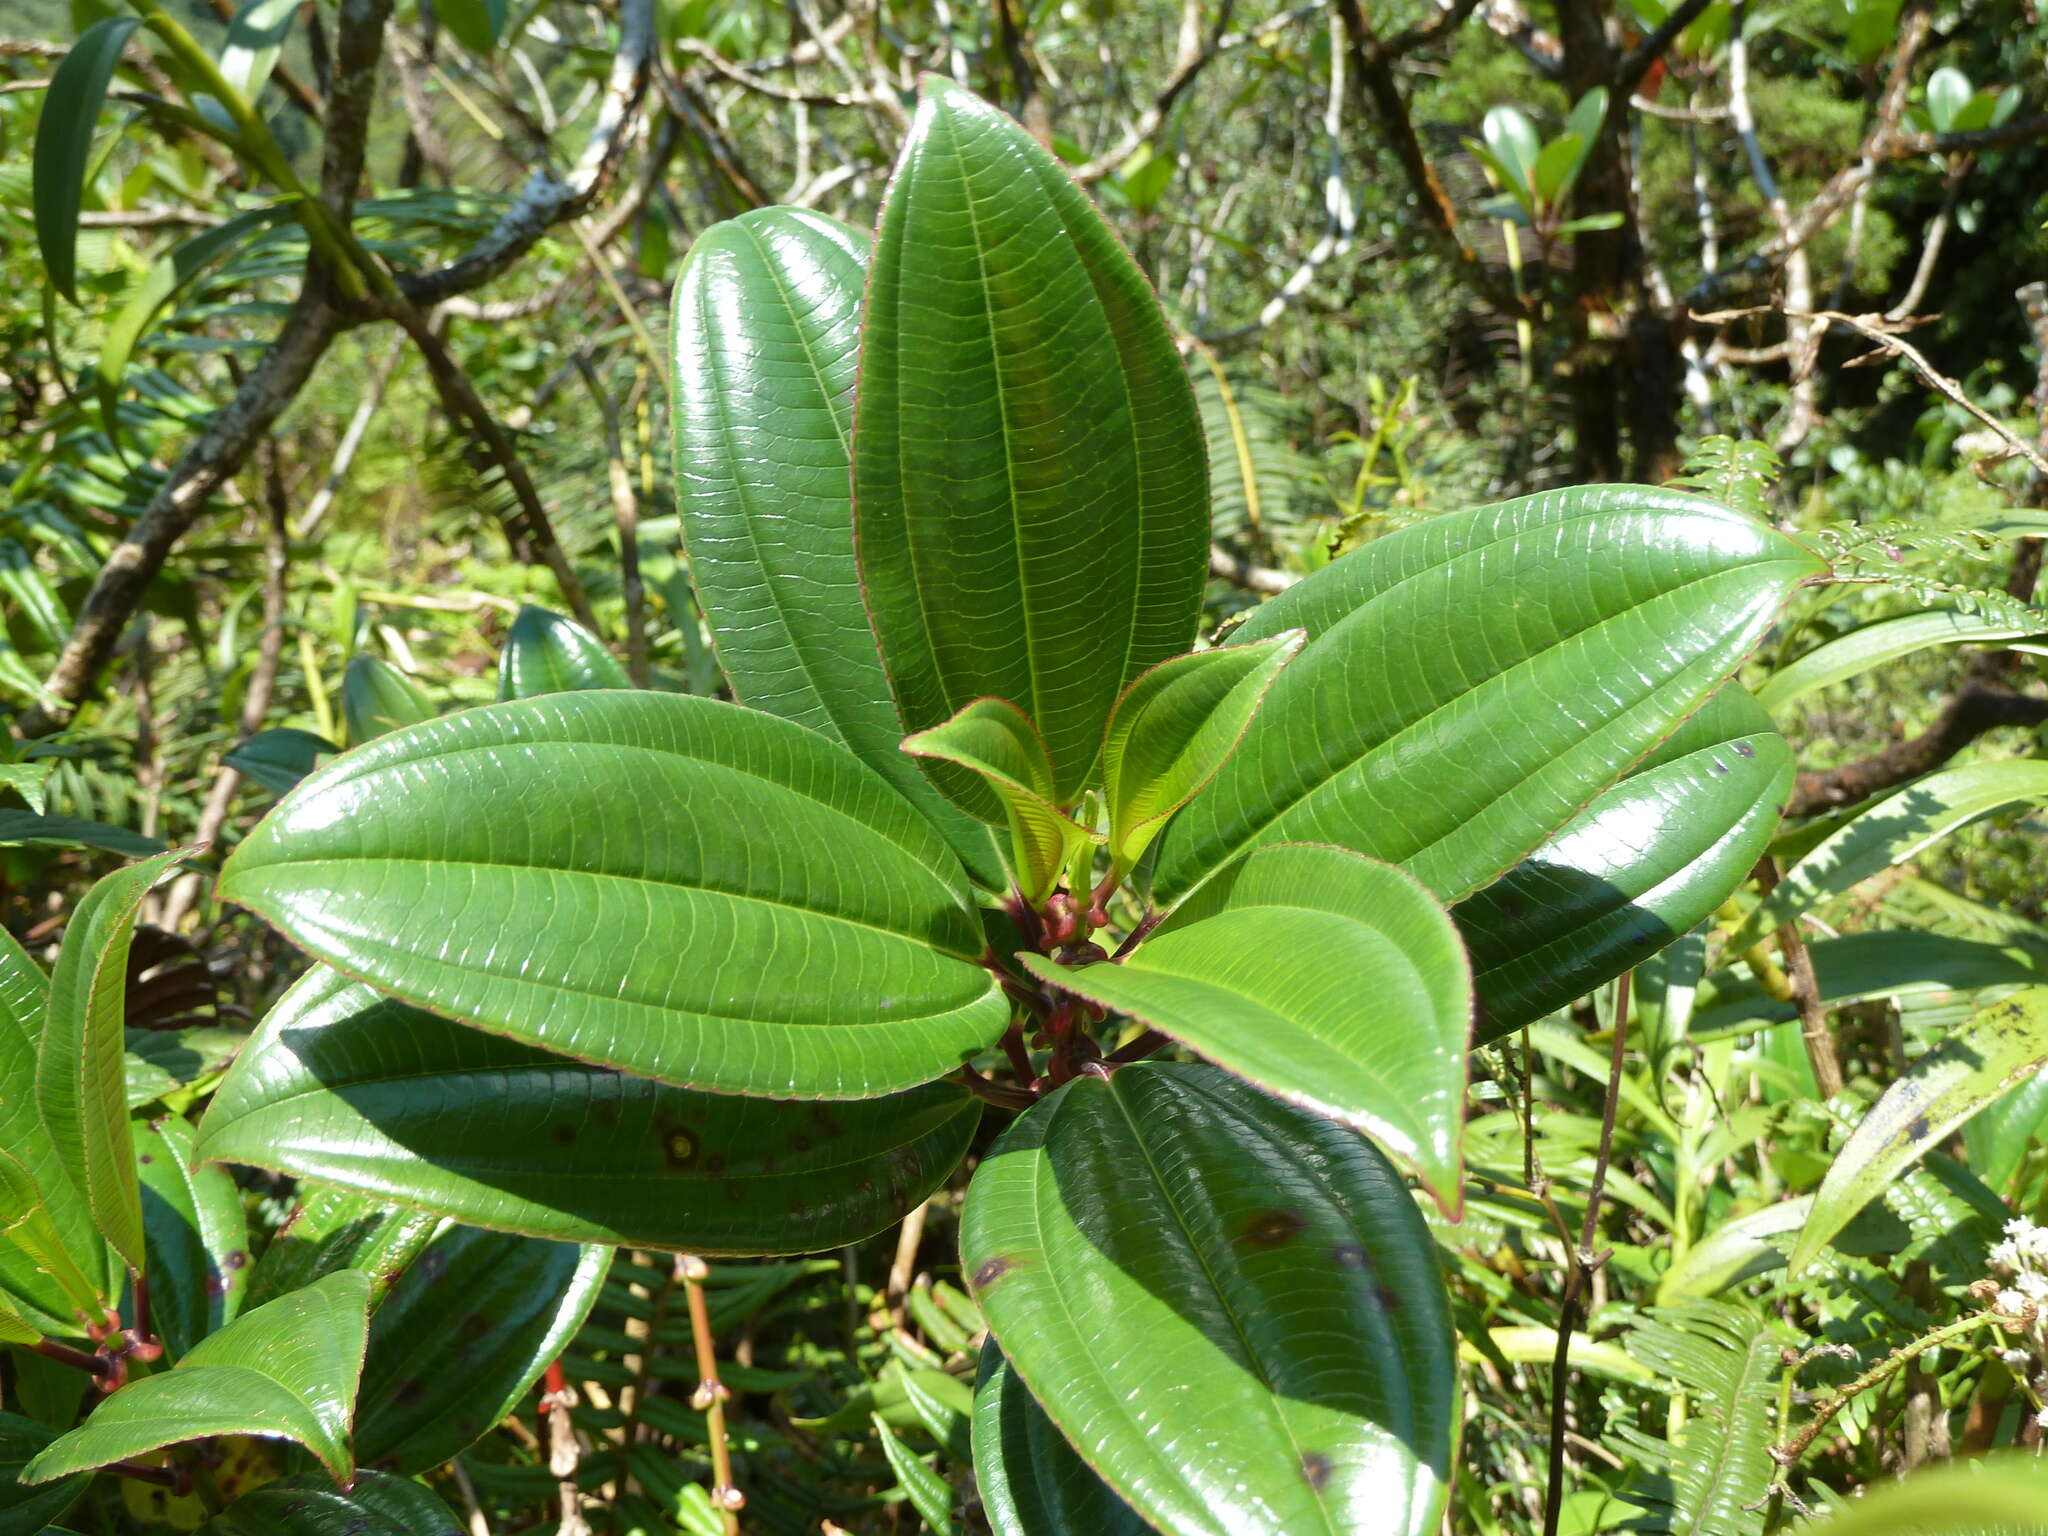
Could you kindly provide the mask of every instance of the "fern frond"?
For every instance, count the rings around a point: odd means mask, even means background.
[[[1221,363],[1207,348],[1197,347],[1190,369],[1207,445],[1211,472],[1211,527],[1219,539],[1252,539],[1278,548],[1290,547],[1308,520],[1328,508],[1322,480],[1314,462],[1294,446],[1295,413],[1282,395],[1262,380]]]
[[[1729,507],[1762,518],[1769,518],[1769,494],[1782,469],[1782,460],[1768,444],[1717,435],[1700,440],[1679,474],[1668,483],[1697,491]]]
[[[1738,1306],[1715,1302],[1695,1302],[1648,1312],[1630,1334],[1630,1354],[1682,1386],[1690,1403],[1690,1419],[1663,1451],[1669,1486],[1655,1495],[1646,1488],[1638,1498],[1667,1498],[1668,1531],[1674,1536],[1761,1536],[1767,1512],[1761,1505],[1775,1469],[1767,1450],[1774,1438],[1774,1392],[1781,1347],[1761,1316]]]

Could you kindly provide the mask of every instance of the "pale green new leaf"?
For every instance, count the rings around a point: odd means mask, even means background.
[[[1091,835],[1056,804],[1053,771],[1043,740],[1031,720],[1009,701],[991,698],[973,701],[942,724],[906,737],[901,749],[911,756],[944,761],[973,773],[988,787],[1007,822],[1011,835],[1013,875],[1027,899],[1034,905],[1044,902],[1074,854],[1091,840]]]
[[[1447,1210],[1459,1204],[1463,1101],[1473,993],[1463,947],[1448,915],[1411,876],[1345,850],[1315,844],[1265,847],[1204,888],[1123,962],[1069,968],[1037,954],[1019,957],[1036,978],[1141,1020],[1277,1096],[1368,1133],[1414,1166]]]
[[[50,1317],[69,1320],[70,1326],[51,1330],[70,1334],[82,1334],[81,1322],[101,1321],[107,1310],[98,1284],[79,1267],[85,1253],[75,1259],[47,1209],[38,1183],[21,1161],[5,1150],[0,1148],[0,1233],[31,1262],[33,1269],[55,1286],[63,1301],[43,1307]]]
[[[864,1098],[934,1080],[994,1041],[1010,1013],[995,978],[978,964],[986,944],[959,865],[929,823],[874,772],[822,736],[765,714],[702,698],[637,691],[586,691],[490,705],[412,727],[344,756],[309,778],[238,846],[221,874],[221,897],[253,908],[322,960],[417,1005],[565,1055],[684,1086],[781,1097]]]
[[[23,1471],[23,1482],[44,1482],[203,1436],[244,1434],[295,1441],[314,1453],[336,1482],[348,1483],[355,1464],[348,1433],[366,1346],[369,1277],[359,1270],[344,1270],[247,1314],[197,1345],[172,1369],[135,1380],[103,1401],[86,1422],[41,1451]]]
[[[1128,872],[1171,817],[1212,779],[1251,725],[1273,680],[1306,640],[1304,632],[1292,631],[1259,643],[1192,653],[1163,662],[1137,678],[1119,699],[1106,729],[1102,763],[1113,872],[1119,877]]]
[[[2048,1064],[2048,987],[2034,987],[1994,1003],[1910,1065],[1869,1110],[1830,1165],[1788,1263],[1796,1276],[1851,1219],[1933,1146],[2020,1080]]]
[[[101,879],[79,901],[68,924],[52,981],[36,1076],[36,1103],[58,1162],[84,1200],[96,1226],[133,1271],[142,1272],[146,1262],[139,1185],[128,1121],[124,1066],[126,973],[135,920],[144,897],[183,854],[173,849]]]
[[[1824,1519],[1802,1521],[1792,1528],[1797,1536],[2037,1536],[2048,1527],[2048,1472],[2034,1452],[2015,1451],[1930,1466],[1898,1481],[1871,1488]]]

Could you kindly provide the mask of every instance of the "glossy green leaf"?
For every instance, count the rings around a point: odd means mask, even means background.
[[[508,0],[441,0],[434,13],[465,48],[480,55],[487,55],[495,50],[502,35],[509,11]]]
[[[1928,647],[1945,644],[1988,643],[2018,638],[2037,632],[2035,628],[2015,628],[1982,614],[1939,609],[1914,613],[1870,624],[1819,646],[1777,671],[1757,691],[1757,701],[1772,713],[1801,698]]]
[[[172,1369],[135,1380],[104,1400],[85,1423],[40,1452],[24,1471],[23,1481],[41,1482],[133,1457],[199,1436],[243,1434],[292,1440],[311,1450],[337,1482],[348,1482],[355,1465],[347,1436],[365,1349],[369,1281],[363,1272],[347,1269],[249,1313],[200,1343]]]
[[[141,1185],[152,1328],[174,1361],[186,1355],[199,1341],[232,1321],[241,1309],[249,1276],[249,1235],[240,1192],[224,1168],[193,1164],[193,1129],[183,1118],[168,1116],[151,1123],[134,1123],[133,1138]]]
[[[878,1414],[871,1421],[890,1468],[908,1500],[934,1536],[957,1536],[959,1528],[951,1517],[953,1491],[946,1479],[901,1443],[889,1426]]]
[[[52,981],[36,1076],[36,1101],[56,1159],[86,1204],[98,1229],[134,1271],[145,1267],[145,1249],[138,1180],[128,1120],[123,1064],[126,973],[135,920],[144,897],[183,854],[174,849],[104,877],[79,900],[67,927]]]
[[[587,1066],[434,1018],[322,969],[301,980],[275,1008],[214,1098],[201,1129],[200,1155],[287,1171],[483,1226],[545,1237],[720,1254],[806,1252],[864,1238],[892,1224],[939,1186],[964,1155],[980,1114],[977,1100],[953,1085],[932,1084],[889,1097],[826,1106],[689,1092]]]
[[[452,1226],[438,1235],[377,1308],[370,1331],[355,1437],[358,1458],[415,1474],[441,1465],[488,1433],[515,1407],[584,1322],[610,1267],[611,1250]]]
[[[672,336],[675,483],[692,580],[736,699],[752,707],[793,720],[844,744],[932,818],[984,886],[1001,887],[1001,869],[988,829],[938,794],[898,748],[904,731],[868,620],[853,549],[850,432],[869,238],[834,218],[802,210],[770,207],[717,224],[695,240],[676,286]]]
[[[1578,134],[1569,132],[1544,145],[1533,167],[1532,185],[1541,203],[1547,207],[1554,206],[1568,189],[1585,157],[1586,144]]]
[[[1177,1536],[1371,1532],[1407,1536],[1435,1533],[1445,1497],[1456,1408],[1455,1338],[1429,1235],[1407,1187],[1383,1157],[1357,1133],[1279,1103],[1211,1066],[1144,1062],[1071,1082],[1013,1124],[976,1173],[961,1220],[963,1266],[1010,1365],[1085,1460],[1144,1517]],[[1172,1404],[1173,1435],[1159,1432],[1164,1404]]]
[[[1487,111],[1482,124],[1483,140],[1496,165],[1506,176],[1510,190],[1518,194],[1525,205],[1534,202],[1536,168],[1541,154],[1541,141],[1532,123],[1519,109],[1509,105],[1498,105]]]
[[[303,1190],[300,1200],[273,1236],[249,1279],[245,1306],[253,1309],[343,1269],[358,1269],[370,1276],[370,1306],[374,1311],[442,1228],[442,1216],[399,1208],[342,1188],[314,1185]]]
[[[1390,866],[1329,846],[1297,844],[1264,847],[1206,886],[1124,961],[1072,968],[1033,954],[1019,957],[1037,978],[1135,1017],[1278,1096],[1372,1135],[1416,1167],[1446,1209],[1458,1205],[1467,1049],[1472,1005],[1471,979],[1462,944],[1447,914],[1415,880]]]
[[[575,621],[541,608],[529,604],[521,608],[508,632],[499,659],[498,696],[500,700],[534,697],[552,693],[594,689],[623,689],[631,686],[627,673],[599,639]]]
[[[1711,915],[1746,878],[1770,841],[1795,770],[1791,750],[1760,708],[1738,685],[1725,686],[1641,764],[1502,878],[1461,902],[1453,913],[1469,947],[1481,1009],[1475,1039],[1486,1043],[1563,1006],[1661,950]]]
[[[2044,1509],[2048,1509],[2048,1471],[2033,1451],[2013,1451],[1926,1467],[1896,1481],[1868,1488],[1859,1498],[1840,1501],[1840,1508],[1828,1518],[1803,1520],[1790,1529],[1798,1536],[2041,1536]]]
[[[992,1339],[983,1348],[974,1400],[973,1457],[977,1488],[994,1536],[1152,1536],[1154,1528],[1119,1498],[1077,1454],[1003,1360],[1000,1349]]]
[[[1929,78],[1926,88],[1926,102],[1929,116],[1937,132],[1953,131],[1956,118],[1972,96],[1971,82],[1962,71],[1949,65],[1935,70]]]
[[[1424,521],[1359,548],[1254,611],[1232,643],[1247,643],[1303,627],[1311,639],[1274,683],[1253,729],[1207,790],[1173,820],[1158,844],[1154,894],[1171,904],[1229,860],[1258,845],[1284,841],[1331,842],[1405,867],[1449,904],[1510,870],[1671,733],[1732,672],[1795,586],[1825,570],[1819,559],[1752,518],[1689,495],[1636,487],[1594,487],[1552,492]]]
[[[1718,1223],[1672,1263],[1657,1285],[1656,1304],[1665,1307],[1689,1298],[1709,1298],[1746,1279],[1782,1268],[1788,1253],[1811,1208],[1812,1195],[1777,1202],[1739,1217]]]
[[[76,304],[76,238],[85,178],[92,153],[94,131],[110,80],[125,46],[141,22],[136,17],[105,17],[86,29],[63,57],[50,77],[37,127],[33,156],[33,202],[38,245],[50,283],[58,293]]]
[[[1052,767],[1044,742],[1032,721],[1018,708],[1004,699],[977,699],[939,725],[906,737],[901,750],[914,757],[944,761],[974,774],[994,796],[1011,834],[1012,874],[1029,903],[1042,905],[1077,852],[1091,841],[1091,834],[1063,811],[1057,802]]]
[[[1789,867],[1772,893],[1753,908],[1729,942],[1737,951],[1818,904],[1903,861],[1975,818],[2017,803],[2048,799],[2048,761],[2010,760],[1971,764],[1930,774],[1861,813]]]
[[[218,59],[221,74],[247,102],[254,103],[270,77],[299,8],[297,0],[244,0],[231,19]]]
[[[1056,802],[1070,805],[1088,784],[1111,707],[1124,686],[1150,666],[1190,648],[1207,568],[1206,453],[1192,390],[1147,280],[1064,169],[1012,119],[938,76],[928,76],[880,217],[863,322],[854,458],[857,553],[868,604],[906,729],[925,730],[982,696],[1011,699],[1038,725],[1054,767]]]
[[[956,861],[928,824],[880,778],[822,736],[764,714],[689,696],[603,690],[489,705],[418,726],[349,754],[307,780],[238,846],[221,875],[220,896],[253,908],[318,957],[417,1004],[560,1053],[686,1086],[785,1097],[867,1097],[944,1075],[998,1037],[1010,1012],[994,977],[977,964],[985,943]]]
[[[346,1492],[319,1475],[288,1478],[249,1491],[201,1530],[198,1536],[466,1536],[466,1527],[432,1491],[409,1479],[364,1470]]]
[[[63,1517],[83,1494],[90,1481],[90,1473],[80,1473],[49,1485],[27,1486],[18,1479],[23,1466],[57,1437],[56,1430],[14,1413],[0,1411],[0,1536],[33,1536],[51,1522]]]
[[[2016,1083],[2048,1065],[2048,987],[2036,987],[1994,1003],[1911,1064],[1868,1111],[1830,1165],[1788,1262],[1795,1276],[1813,1262],[1824,1246],[1866,1205],[1927,1151]]]
[[[19,1295],[40,1304],[41,1316],[24,1307],[26,1318],[48,1327],[53,1334],[84,1335],[84,1323],[104,1320],[106,1287],[81,1265],[92,1266],[105,1245],[96,1232],[77,1251],[68,1245],[46,1206],[37,1182],[22,1161],[0,1148],[0,1230],[10,1247],[28,1260],[25,1276],[19,1263],[9,1265]],[[48,1288],[52,1287],[60,1300],[44,1303]]]
[[[2021,1168],[2032,1142],[2048,1143],[2048,1069],[2023,1080],[1966,1123],[1963,1133],[1970,1167],[1993,1190],[2007,1195],[2007,1185]]]
[[[358,655],[349,662],[343,677],[342,698],[348,743],[357,747],[379,736],[435,717],[436,709],[415,684],[393,666],[373,656]]]
[[[162,841],[127,829],[92,820],[58,815],[47,816],[0,808],[0,846],[19,845],[58,847],[91,847],[133,859],[163,852]]]
[[[250,736],[224,756],[224,763],[277,796],[283,796],[318,766],[320,757],[339,754],[341,747],[315,733],[295,728],[283,727],[265,730]]]
[[[1210,781],[1243,739],[1276,675],[1299,650],[1306,634],[1295,630],[1255,644],[1192,653],[1163,662],[1137,678],[1117,701],[1105,734],[1102,763],[1113,870],[1120,877],[1129,871],[1172,815]]]

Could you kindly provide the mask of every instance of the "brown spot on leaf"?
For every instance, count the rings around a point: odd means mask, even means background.
[[[1300,1462],[1301,1475],[1312,1490],[1319,1493],[1325,1488],[1334,1470],[1334,1464],[1328,1456],[1318,1452],[1303,1453]]]
[[[425,1395],[425,1382],[419,1378],[413,1378],[400,1383],[393,1395],[394,1401],[401,1405],[413,1405],[423,1400]]]
[[[1388,1285],[1380,1284],[1375,1287],[1375,1297],[1382,1308],[1389,1313],[1400,1312],[1403,1304],[1401,1296]]]
[[[998,1256],[989,1258],[977,1266],[971,1277],[972,1288],[978,1292],[987,1290],[1004,1278],[1016,1266],[1013,1259]]]
[[[550,1137],[558,1145],[567,1146],[573,1144],[577,1138],[577,1132],[574,1126],[562,1122],[552,1127],[550,1131]]]
[[[1732,743],[1733,750],[1739,755],[1745,758],[1755,758],[1756,750],[1752,744],[1746,741],[1737,741]]]
[[[664,1127],[661,1133],[664,1160],[671,1169],[684,1170],[694,1167],[698,1160],[700,1149],[697,1138],[687,1130],[680,1127]]]
[[[1335,1245],[1331,1251],[1332,1261],[1338,1269],[1353,1272],[1363,1272],[1370,1268],[1369,1260],[1363,1246],[1347,1243]]]
[[[620,1115],[618,1104],[606,1101],[593,1106],[592,1116],[598,1125],[608,1128],[617,1125]]]
[[[1930,1128],[1929,1122],[1925,1116],[1918,1116],[1913,1119],[1908,1127],[1908,1135],[1911,1141],[1917,1142],[1926,1139],[1929,1134]]]
[[[791,1137],[791,1145],[796,1152],[800,1154],[808,1153],[813,1148],[813,1141],[807,1134],[797,1133]]]
[[[843,1128],[829,1107],[821,1102],[814,1102],[810,1111],[810,1120],[826,1138],[834,1138],[843,1134]]]
[[[1257,1213],[1246,1223],[1240,1234],[1240,1240],[1260,1248],[1276,1248],[1284,1245],[1299,1236],[1307,1228],[1307,1221],[1300,1212],[1286,1208],[1277,1208]]]
[[[250,1258],[245,1250],[236,1250],[229,1253],[224,1260],[225,1266],[232,1271],[237,1271],[247,1266]]]

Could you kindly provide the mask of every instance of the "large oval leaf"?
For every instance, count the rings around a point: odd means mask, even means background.
[[[152,1326],[174,1361],[237,1316],[247,1288],[250,1243],[240,1192],[225,1169],[193,1163],[194,1130],[184,1119],[172,1115],[152,1123],[134,1122],[133,1139],[141,1186]]]
[[[271,1012],[214,1098],[201,1130],[200,1156],[292,1172],[478,1225],[552,1238],[723,1254],[806,1252],[858,1240],[892,1224],[934,1190],[963,1158],[979,1116],[979,1102],[952,1084],[929,1084],[897,1095],[828,1106],[684,1091],[560,1058],[430,1016],[322,968],[300,981]]]
[[[1169,903],[1248,848],[1275,841],[1329,841],[1405,867],[1449,903],[1510,870],[1660,742],[1726,678],[1768,627],[1791,589],[1826,569],[1816,557],[1754,519],[1691,496],[1637,487],[1594,487],[1552,492],[1429,520],[1363,546],[1256,610],[1235,637],[1242,644],[1301,626],[1311,639],[1274,683],[1254,728],[1208,788],[1161,837],[1154,887]]]
[[[976,1481],[984,1509],[995,1536],[1150,1536],[1154,1528],[1118,1497],[1074,1451],[1005,1362],[992,1338],[984,1346],[974,1400],[972,1448]]]
[[[1141,1514],[1174,1536],[1298,1536],[1366,1531],[1405,1536],[1435,1532],[1446,1492],[1456,1393],[1455,1338],[1427,1230],[1408,1190],[1385,1159],[1356,1133],[1278,1102],[1206,1065],[1147,1063],[1073,1081],[1013,1125],[975,1176],[962,1217],[962,1261],[1007,1360],[1086,1461]]]
[[[995,979],[977,964],[984,941],[958,865],[932,827],[873,772],[819,735],[785,721],[703,698],[639,692],[581,692],[486,706],[394,733],[312,775],[238,846],[221,875],[221,897],[250,906],[320,958],[419,1005],[558,1052],[685,1086],[784,1097],[864,1097],[938,1078],[995,1040],[1009,1014]]]
[[[1142,1020],[1280,1097],[1373,1134],[1413,1163],[1446,1209],[1458,1205],[1466,1064],[1472,1005],[1471,975],[1460,939],[1447,914],[1411,876],[1336,847],[1294,844],[1264,847],[1206,886],[1124,961],[1071,968],[1034,954],[1020,957],[1037,978]]]
[[[346,1492],[317,1475],[288,1478],[251,1490],[202,1529],[198,1536],[464,1536],[465,1526],[434,1493],[410,1479],[365,1471]]]
[[[1119,691],[1147,667],[1190,648],[1206,572],[1207,494],[1204,438],[1186,375],[1146,279],[1063,168],[1012,119],[938,76],[929,76],[881,213],[864,317],[854,448],[856,547],[868,604],[906,727],[927,729],[983,695],[1017,703],[1045,735],[1061,805],[1077,798],[1097,760],[1104,726]]]
[[[870,239],[833,217],[798,209],[769,207],[717,224],[695,241],[676,286],[672,330],[675,482],[690,573],[726,675],[738,701],[810,727],[846,745],[934,819],[984,885],[1000,886],[1001,873],[987,829],[939,796],[897,748],[904,731],[869,623],[854,557],[850,433]]]
[[[1484,1044],[1551,1012],[1649,957],[1711,915],[1744,880],[1769,843],[1794,772],[1792,752],[1760,707],[1737,684],[1726,685],[1644,762],[1502,878],[1460,903],[1453,914],[1470,947],[1480,1005],[1476,1039]]]
[[[1863,1207],[1889,1187],[1902,1172],[1974,1114],[1993,1102],[2017,1081],[2048,1065],[2048,986],[2017,993],[1986,1008],[1910,1066],[1871,1107],[1829,1166],[1787,1264],[1796,1277]]]
[[[355,1433],[358,1459],[415,1473],[441,1465],[488,1433],[518,1404],[549,1363],[558,1357],[587,1315],[609,1268],[612,1250],[453,1226],[440,1233],[392,1289],[372,1321]]]

